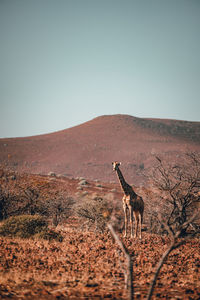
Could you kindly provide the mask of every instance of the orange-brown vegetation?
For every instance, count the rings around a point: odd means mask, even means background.
[[[0,238],[0,255],[1,259],[0,270],[0,297],[4,299],[17,299],[18,297],[26,299],[55,299],[59,297],[61,299],[101,299],[105,298],[118,299],[126,299],[126,292],[124,289],[124,275],[120,267],[118,254],[116,250],[117,247],[108,233],[99,233],[84,231],[80,230],[79,224],[72,220],[63,227],[58,228],[62,233],[64,239],[62,243],[37,240],[24,240],[18,239]],[[196,299],[200,296],[199,275],[199,253],[200,241],[197,239],[193,239],[171,253],[167,261],[164,265],[162,269],[154,291],[154,299],[175,299]],[[133,270],[135,294],[136,299],[144,299],[147,294],[150,281],[157,262],[160,258],[164,249],[170,241],[166,238],[152,234],[144,233],[143,241],[127,239],[124,241],[133,258]]]
[[[162,255],[164,250],[170,243],[169,237],[152,233],[150,229],[150,210],[158,204],[153,190],[137,189],[137,193],[143,193],[145,204],[145,223],[143,227],[143,240],[129,238],[123,239],[122,235],[123,223],[121,204],[122,195],[119,185],[112,183],[104,183],[81,178],[71,179],[63,177],[21,174],[1,169],[0,174],[1,195],[0,204],[4,205],[3,218],[22,213],[35,213],[42,214],[49,223],[49,227],[61,234],[63,238],[63,242],[43,240],[36,238],[23,239],[0,236],[0,299],[102,299],[106,298],[115,299],[126,299],[127,295],[124,286],[124,274],[122,270],[120,261],[124,259],[111,235],[105,227],[102,233],[93,221],[88,227],[84,219],[75,212],[84,203],[91,203],[91,208],[96,199],[102,199],[111,205],[117,218],[116,222],[120,224],[116,228],[118,235],[124,242],[133,259],[133,274],[135,295],[135,299],[143,299],[147,296],[149,285],[157,263]],[[194,238],[171,252],[161,271],[154,290],[153,299],[198,299],[200,295],[199,274],[199,254],[200,242],[199,238]],[[58,225],[56,228],[52,225],[54,212],[57,212],[58,220]],[[66,208],[63,203],[69,199],[73,199]],[[1,201],[9,201],[9,207]]]

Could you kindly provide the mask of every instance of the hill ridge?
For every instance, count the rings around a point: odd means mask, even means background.
[[[172,120],[159,119],[139,118],[128,115],[117,114],[119,115],[108,115],[100,116],[84,123],[64,130],[42,135],[20,138],[16,138],[0,139],[0,164],[17,171],[32,173],[47,174],[51,171],[71,177],[84,177],[90,179],[98,179],[104,181],[116,181],[115,175],[112,171],[111,164],[112,160],[120,160],[123,164],[126,176],[130,183],[132,182],[141,184],[144,180],[142,173],[143,169],[151,168],[153,164],[153,155],[161,153],[174,158],[182,152],[200,150],[200,122],[195,122]]]

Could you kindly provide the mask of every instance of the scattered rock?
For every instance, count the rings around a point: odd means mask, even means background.
[[[86,191],[85,190],[82,194],[83,197],[88,195],[88,192]]]
[[[78,190],[83,190],[83,187],[82,186],[78,186],[77,189]]]
[[[98,187],[102,188],[103,186],[100,184],[96,184],[96,187]]]
[[[57,176],[58,178],[62,178],[64,176],[62,174],[58,174]]]
[[[48,173],[48,176],[56,177],[56,173],[51,171],[51,172]]]
[[[87,185],[89,183],[84,179],[82,179],[79,183],[79,185]]]

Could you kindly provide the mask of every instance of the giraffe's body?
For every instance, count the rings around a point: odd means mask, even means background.
[[[120,183],[122,189],[124,193],[123,200],[122,198],[123,203],[123,207],[125,216],[125,235],[124,235],[126,238],[127,230],[127,208],[129,211],[130,217],[131,233],[131,237],[133,237],[133,216],[134,214],[135,222],[135,232],[134,237],[137,237],[138,227],[139,224],[140,226],[140,234],[139,236],[141,240],[141,230],[143,218],[144,204],[142,197],[141,197],[135,193],[133,189],[125,180],[119,167],[121,163],[115,162],[112,163],[113,167],[113,171],[114,169],[117,173]]]

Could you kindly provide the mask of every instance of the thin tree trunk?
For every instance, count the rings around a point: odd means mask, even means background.
[[[125,273],[126,271],[125,278],[125,284],[128,291],[129,296],[129,300],[133,300],[134,299],[134,295],[133,278],[133,265],[131,256],[128,251],[127,249],[121,240],[120,240],[113,227],[111,224],[109,224],[107,225],[110,231],[116,242],[119,246],[124,254],[126,259],[126,268]]]
[[[147,300],[150,300],[153,293],[154,287],[156,283],[158,275],[159,275],[160,270],[162,267],[165,261],[169,254],[174,248],[174,243],[171,243],[170,245],[164,253],[157,266],[156,271],[153,278],[151,283],[150,286],[147,298]]]

